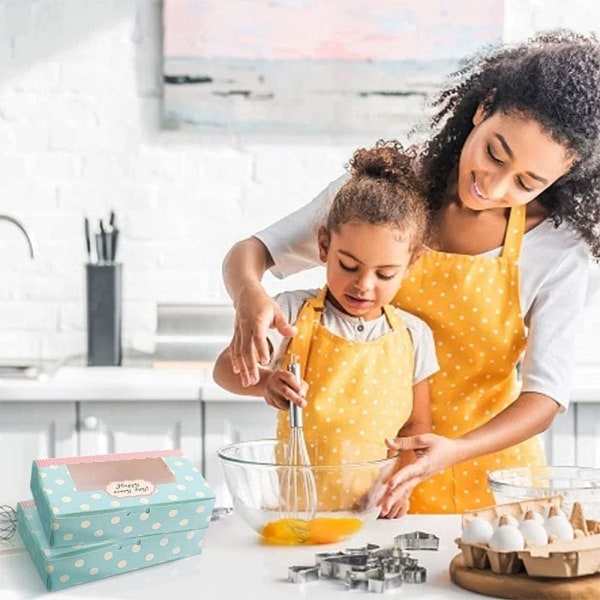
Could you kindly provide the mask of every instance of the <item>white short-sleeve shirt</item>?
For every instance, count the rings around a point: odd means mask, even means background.
[[[364,342],[375,340],[392,330],[384,314],[375,319],[366,320],[346,314],[337,308],[326,299],[322,315],[321,324],[331,332],[341,337]],[[432,331],[426,323],[418,317],[398,308],[394,308],[402,319],[412,339],[414,354],[414,362],[413,385],[423,381],[439,370]],[[290,323],[295,323],[301,308],[306,300],[317,296],[320,289],[283,292],[275,296],[275,300]],[[288,346],[289,338],[285,338],[275,328],[268,331],[267,337],[273,348],[273,363],[278,363]]]

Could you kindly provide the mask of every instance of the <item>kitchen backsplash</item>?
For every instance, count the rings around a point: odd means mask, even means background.
[[[126,348],[137,334],[154,333],[157,303],[223,303],[229,301],[221,280],[221,260],[231,244],[304,203],[341,172],[355,146],[374,143],[375,139],[294,140],[209,138],[161,129],[162,28],[160,0],[50,0],[34,2],[0,1],[3,43],[0,49],[0,172],[2,183],[1,212],[20,218],[35,242],[36,258],[30,261],[24,239],[13,226],[0,220],[0,359],[22,357],[57,358],[85,352],[85,336],[83,216],[87,214],[93,224],[113,208],[120,218],[120,257],[123,263],[123,341]],[[535,29],[548,26],[562,2],[551,0],[541,9],[535,1],[506,0],[506,38],[527,36]],[[319,285],[323,274],[316,270],[283,282],[267,278],[268,290]],[[585,326],[580,354],[593,356],[593,327]],[[381,136],[404,138],[411,124],[400,122]],[[597,293],[594,308],[588,313],[600,331],[600,297]],[[579,22],[561,24],[584,28],[593,21],[582,9]]]

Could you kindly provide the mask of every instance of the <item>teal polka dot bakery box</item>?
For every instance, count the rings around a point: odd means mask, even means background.
[[[51,590],[200,552],[199,543],[208,525],[216,497],[194,465],[179,450],[165,451],[35,460],[32,465],[31,486],[34,502],[19,505],[19,529],[29,552]],[[107,564],[92,566],[85,571],[76,571],[77,581],[67,572],[54,576],[57,571],[52,561],[61,561],[66,557],[82,560],[85,553],[102,551],[112,556]],[[114,559],[115,571],[110,569]]]
[[[18,504],[18,526],[21,537],[47,590],[53,591],[173,560],[201,553],[204,529],[192,530],[165,533],[87,544],[76,544],[70,547],[51,548],[43,532],[43,527],[33,501],[26,501]]]

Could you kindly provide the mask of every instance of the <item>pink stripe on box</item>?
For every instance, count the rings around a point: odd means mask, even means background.
[[[34,500],[24,500],[26,501],[21,501],[17,503],[22,506],[24,508],[30,508],[35,507],[35,505]]]
[[[159,458],[175,456],[183,456],[183,452],[179,449],[175,450],[153,451],[147,452],[129,453],[72,457],[42,459],[38,459],[33,462],[40,467],[58,466],[65,465],[117,461],[124,460],[150,458]]]

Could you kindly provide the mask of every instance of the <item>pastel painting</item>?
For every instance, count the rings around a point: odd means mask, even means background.
[[[395,133],[405,123],[416,121],[422,112],[425,98],[447,73],[455,69],[460,58],[483,46],[502,41],[504,0],[481,0],[476,3],[465,0],[261,0],[164,0],[164,88],[163,123],[165,128],[213,133],[320,135],[342,135]]]

